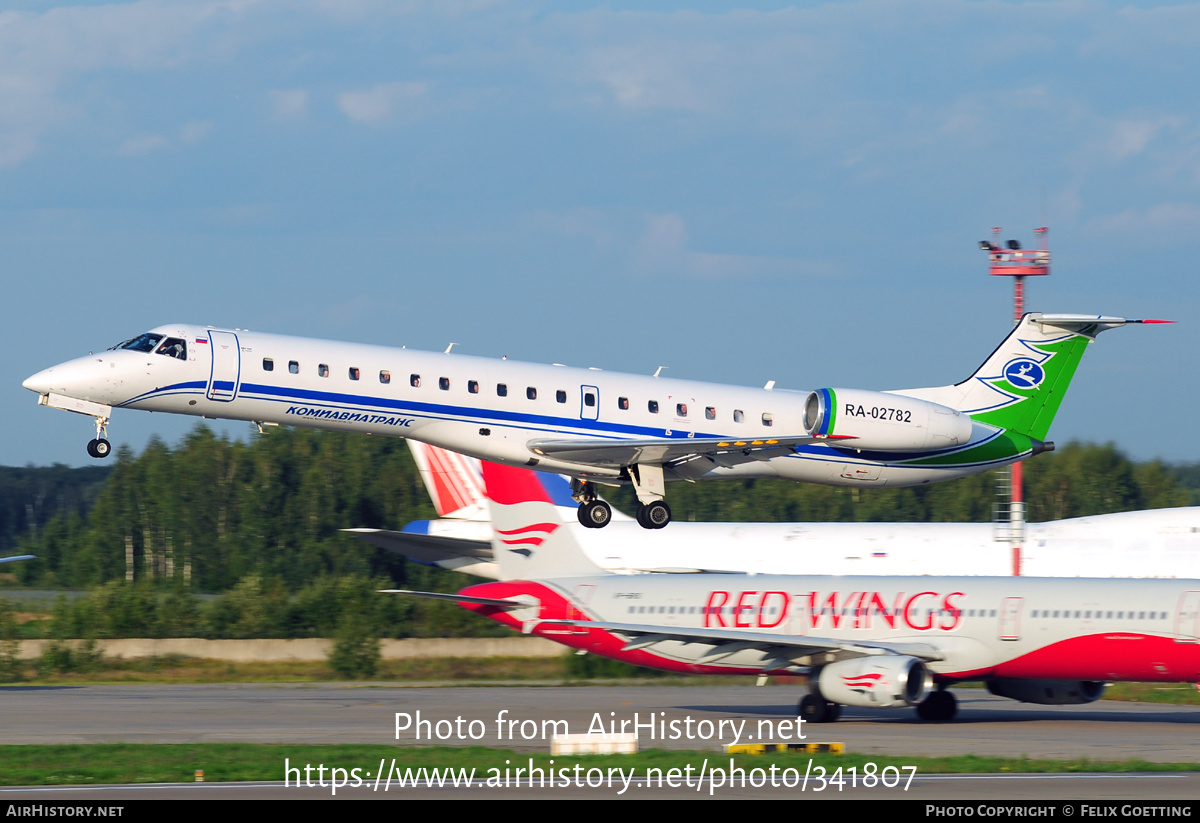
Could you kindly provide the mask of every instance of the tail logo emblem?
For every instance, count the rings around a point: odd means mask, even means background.
[[[497,538],[512,551],[528,558],[532,553],[531,548],[540,546],[561,524],[544,522],[509,530],[496,530]]]
[[[1044,369],[1036,362],[1027,358],[1020,358],[1010,361],[1003,370],[1003,377],[1013,388],[1024,389],[1032,389],[1041,384],[1045,377]]]

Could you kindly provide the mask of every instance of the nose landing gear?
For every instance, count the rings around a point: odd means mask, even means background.
[[[111,453],[111,445],[107,437],[107,417],[96,417],[96,425],[97,437],[91,440],[87,445],[87,452],[91,457],[100,459],[105,458]]]

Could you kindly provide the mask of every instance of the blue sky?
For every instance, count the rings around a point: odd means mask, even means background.
[[[994,224],[1029,245],[1034,226],[1049,225],[1055,273],[1029,284],[1030,309],[1174,318],[1179,324],[1108,332],[1086,357],[1050,437],[1115,442],[1136,459],[1200,460],[1200,434],[1192,423],[1200,333],[1195,275],[1200,229],[1200,5],[970,2],[702,3],[373,2],[369,0],[249,0],[64,4],[10,0],[0,10],[0,253],[4,274],[0,465],[88,464],[89,419],[43,408],[19,383],[34,371],[171,321],[438,349],[455,340],[463,352],[647,373],[666,363],[670,376],[799,389],[831,386],[882,389],[953,383],[973,371],[1010,325],[1010,282],[988,277],[979,242]],[[140,449],[154,433],[173,442],[194,423],[190,419],[117,411],[109,436]]]

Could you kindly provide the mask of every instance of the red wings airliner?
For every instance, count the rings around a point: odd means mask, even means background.
[[[519,631],[549,638],[572,648],[651,668],[702,674],[808,674],[811,692],[799,702],[800,716],[815,722],[837,720],[841,705],[875,708],[914,706],[923,720],[949,720],[956,714],[956,700],[947,687],[962,681],[984,681],[991,692],[1027,702],[1054,704],[1088,703],[1100,697],[1107,682],[1116,680],[1200,682],[1200,580],[691,574],[606,574],[584,554],[541,485],[519,470],[485,463],[484,474],[492,501],[493,551],[504,580],[472,586],[457,594],[407,593],[450,600]]]

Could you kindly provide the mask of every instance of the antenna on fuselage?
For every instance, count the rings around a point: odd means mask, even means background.
[[[452,348],[456,345],[458,345],[459,344],[455,342],[451,342],[448,346],[444,352],[444,353],[448,354],[451,353]]]
[[[661,371],[670,367],[666,366],[660,365],[653,375],[656,378],[660,376]]]

